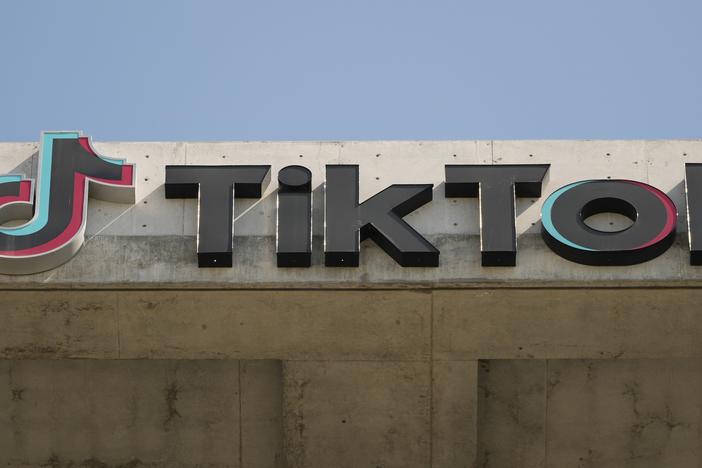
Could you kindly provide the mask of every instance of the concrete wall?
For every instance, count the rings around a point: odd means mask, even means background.
[[[0,318],[0,356],[3,360],[0,407],[5,435],[0,440],[0,460],[12,466],[118,466],[138,460],[144,466],[320,467],[625,466],[699,466],[702,364],[700,290],[699,289],[518,289],[328,291],[133,291],[6,291]]]
[[[481,362],[479,378],[479,415],[478,466],[485,467],[642,467],[697,467],[702,457],[700,441],[702,401],[702,366],[699,360],[677,359],[653,360],[502,360]]]
[[[0,383],[4,390],[0,399],[0,461],[3,466],[85,466],[89,467],[188,466],[229,467],[252,466],[271,467],[282,466],[281,391],[280,364],[274,361],[186,360],[82,360],[36,361],[0,361]]]
[[[50,272],[26,276],[0,276],[0,466],[35,467],[366,467],[370,468],[563,467],[702,467],[702,294],[698,269],[688,266],[685,237],[660,258],[636,267],[598,268],[574,265],[549,252],[537,235],[540,200],[519,200],[519,251],[517,268],[480,268],[476,200],[442,198],[443,163],[551,162],[552,170],[546,193],[572,180],[611,176],[649,181],[671,195],[681,212],[680,228],[684,231],[683,162],[702,162],[702,142],[563,142],[162,143],[95,143],[99,152],[138,163],[138,204],[130,206],[90,201],[87,243],[72,261]],[[274,267],[275,182],[260,201],[239,201],[233,269],[197,269],[194,255],[195,202],[163,199],[163,165],[183,163],[238,163],[305,164],[315,172],[316,234],[321,234],[320,194],[325,162],[360,163],[362,199],[392,183],[437,183],[434,201],[407,218],[442,249],[440,268],[401,268],[370,242],[363,243],[360,269],[322,267],[318,237],[313,268],[293,271]],[[0,173],[22,171],[35,176],[36,144],[0,144]]]

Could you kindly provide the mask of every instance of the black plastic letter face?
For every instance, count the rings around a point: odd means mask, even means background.
[[[165,198],[198,198],[198,224],[197,251],[199,267],[232,267],[233,234],[232,227],[234,198],[260,198],[270,180],[270,165],[259,166],[166,166]]]
[[[672,200],[661,191],[645,183],[627,180],[587,180],[573,183],[556,190],[546,199],[542,208],[542,235],[547,245],[557,254],[571,261],[583,264],[601,266],[632,265],[651,260],[666,251],[674,241],[677,216],[677,210]],[[587,218],[595,213],[622,213],[634,222],[631,226],[621,231],[605,232],[594,229],[584,223]]]
[[[357,165],[326,165],[325,201],[325,266],[357,267],[359,263],[360,242],[369,237],[402,266],[409,267],[421,267],[438,266],[439,251],[401,218],[432,200],[432,184],[408,185],[391,185],[359,205],[359,177]]]
[[[517,249],[515,220],[516,216],[515,206],[517,197],[541,197],[542,183],[549,169],[549,164],[542,165],[446,165],[445,197],[479,197],[480,211],[481,266],[515,266]]]
[[[702,265],[702,164],[698,163],[687,163],[685,166],[685,185],[687,209],[688,235],[690,254],[690,265]]]
[[[311,263],[312,241],[312,175],[308,168],[296,165],[282,168],[278,174],[277,228],[276,243],[277,263],[278,267],[309,267]]]

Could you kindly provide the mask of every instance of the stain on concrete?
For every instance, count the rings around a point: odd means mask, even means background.
[[[293,379],[289,381],[290,396],[287,400],[287,408],[289,420],[292,424],[289,426],[291,431],[289,442],[285,448],[286,454],[287,466],[298,468],[306,466],[306,454],[307,444],[305,414],[305,396],[306,390],[311,381],[308,379]]]
[[[481,468],[488,468],[490,465],[490,457],[491,453],[489,449],[485,449],[482,451],[481,464]]]
[[[135,458],[123,464],[116,465],[115,468],[136,468],[141,466],[145,466],[145,465],[142,461],[137,458]]]
[[[578,458],[578,468],[595,468],[599,466],[599,461],[598,461],[596,452],[592,449],[588,449],[587,454]]]
[[[136,468],[140,466],[144,466],[144,463],[140,460],[137,458],[135,458],[123,464],[118,465],[114,468]]]
[[[46,318],[49,314],[60,313],[65,313],[70,311],[70,303],[67,301],[54,301],[47,303],[43,304],[39,309]]]
[[[156,463],[145,463],[138,459],[137,457],[123,463],[111,464],[103,461],[97,458],[92,457],[81,461],[61,460],[56,454],[52,454],[50,458],[44,463],[39,465],[39,466],[47,468],[127,468],[150,467],[165,467],[169,464],[160,462]]]
[[[300,403],[299,408],[300,408],[297,414],[297,423],[296,425],[300,439],[302,440],[304,437],[305,428],[304,413],[304,408],[305,390],[311,381],[307,380],[303,380],[299,382],[298,389],[297,401]]]
[[[599,351],[599,356],[604,359],[620,359],[624,356],[625,352],[623,351],[615,351],[617,352],[611,351]]]
[[[586,370],[586,379],[587,383],[591,383],[594,381],[595,377],[594,362],[591,361],[587,363]]]
[[[666,428],[669,433],[677,427],[687,427],[687,425],[677,421],[673,417],[671,407],[667,404],[664,405],[664,414],[650,413],[641,413],[638,407],[640,402],[640,389],[638,382],[630,382],[625,384],[624,395],[631,399],[632,409],[637,421],[631,426],[630,431],[634,440],[639,439],[644,431],[649,427],[655,424],[659,424]]]
[[[165,400],[167,409],[167,413],[166,417],[164,421],[164,428],[167,429],[172,421],[176,418],[180,418],[182,417],[177,408],[176,403],[178,399],[178,396],[182,389],[178,386],[177,382],[172,382],[166,387],[165,392]]]
[[[93,312],[105,310],[105,304],[100,302],[88,302],[88,303],[78,306],[75,307],[75,310],[81,312]]]
[[[148,310],[155,310],[159,305],[158,303],[146,300],[139,300],[139,303],[145,308]]]
[[[23,399],[24,393],[26,390],[25,388],[17,387],[18,388],[13,388],[11,389],[12,401],[22,401]]]
[[[1,354],[4,359],[24,359],[42,357],[54,357],[62,354],[61,348],[55,346],[41,345],[31,343],[23,346],[7,346],[2,349]]]
[[[52,454],[45,464],[41,465],[45,467],[56,468],[61,468],[61,462],[59,458],[56,454]]]
[[[82,463],[81,461],[80,467],[89,468],[110,468],[108,464],[99,460],[95,458],[85,459]]]
[[[640,390],[638,382],[634,381],[632,382],[624,383],[624,390],[621,394],[631,400],[631,403],[633,414],[640,418],[640,414],[638,408],[640,397]]]
[[[557,370],[549,373],[547,380],[547,395],[551,395],[556,387],[561,383],[561,372]]]

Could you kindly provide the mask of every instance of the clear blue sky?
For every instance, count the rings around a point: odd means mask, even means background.
[[[81,129],[98,140],[385,139],[702,138],[702,2],[698,0],[513,0],[450,1],[360,0],[139,1],[3,0],[0,9],[0,140],[37,140],[42,129]]]

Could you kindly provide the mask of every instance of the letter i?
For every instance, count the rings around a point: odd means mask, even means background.
[[[277,214],[276,245],[277,267],[311,267],[312,239],[312,175],[310,170],[302,166],[292,165],[280,170],[278,176],[279,185],[277,199]]]

